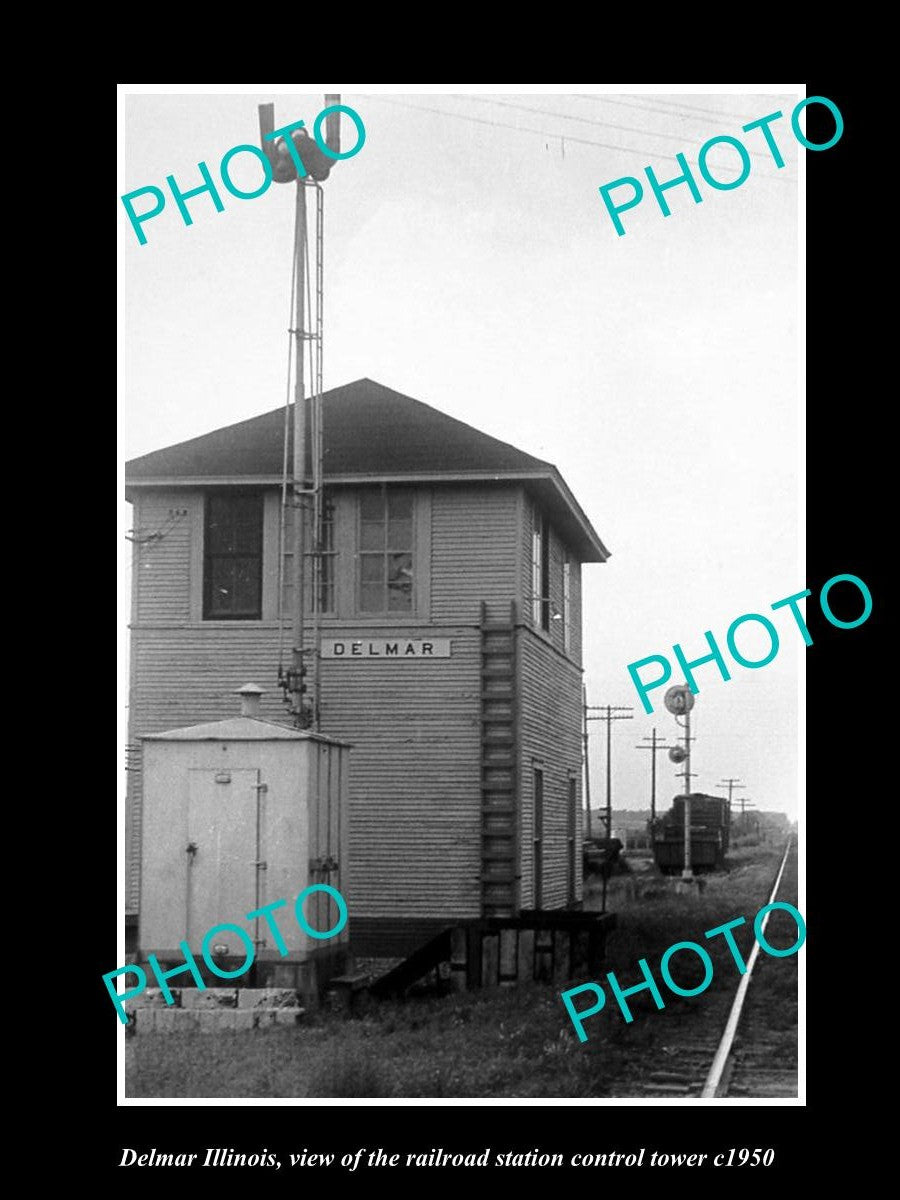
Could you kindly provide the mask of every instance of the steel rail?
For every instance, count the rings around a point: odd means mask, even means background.
[[[718,1047],[701,1093],[701,1098],[711,1098],[716,1097],[732,1047],[754,967],[761,946],[757,939],[753,946],[747,966],[746,972],[742,977],[730,1011],[723,1035]],[[767,904],[771,904],[777,894],[792,842],[792,836],[789,836],[784,855]],[[770,913],[766,913],[760,931],[764,934]]]

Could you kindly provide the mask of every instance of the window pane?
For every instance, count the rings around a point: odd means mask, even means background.
[[[363,491],[360,496],[360,512],[362,521],[373,521],[384,522],[384,501],[381,491]]]
[[[261,552],[263,500],[261,496],[210,496],[208,505],[207,536],[207,551],[211,554],[224,554],[233,553],[256,554]]]
[[[410,611],[412,606],[412,565],[411,554],[390,554],[388,558],[388,611]]]
[[[214,613],[227,613],[232,611],[233,605],[234,581],[234,561],[230,559],[213,559],[208,566],[211,573],[210,586],[210,610]]]
[[[318,606],[320,612],[330,613],[334,611],[334,601],[335,555],[327,553],[321,557]]]
[[[412,559],[410,553],[390,554],[388,558],[389,567],[388,578],[390,584],[400,581],[407,581],[411,586],[412,578]]]
[[[360,578],[363,583],[375,583],[384,584],[384,555],[365,554],[360,556]]]
[[[384,611],[383,605],[384,587],[380,584],[362,584],[360,588],[360,610],[363,612],[371,612],[375,613]]]
[[[326,500],[323,509],[321,531],[321,549],[326,552],[334,550],[334,503],[330,500]]]
[[[388,549],[398,551],[412,549],[412,520],[391,519],[388,531]]]
[[[412,592],[411,585],[408,587],[395,585],[391,584],[389,588],[388,595],[388,612],[409,612],[412,608]]]
[[[387,504],[389,517],[392,521],[396,519],[403,520],[411,520],[413,513],[413,493],[408,490],[403,489],[389,491]]]
[[[380,550],[384,548],[384,528],[383,523],[377,523],[364,521],[361,525],[360,540],[360,548],[364,550]]]
[[[359,503],[360,518],[357,557],[359,611],[379,613],[409,613],[413,607],[413,547],[415,534],[413,520],[415,497],[412,489],[402,488],[373,489],[360,492]]]
[[[221,553],[230,551],[233,538],[233,531],[230,510],[227,506],[227,501],[223,502],[222,498],[210,497],[208,504],[206,533],[207,549],[208,553]]]
[[[325,613],[333,612],[334,608],[334,592],[333,583],[329,582],[323,582],[320,587],[319,602],[319,611]]]
[[[259,619],[261,615],[263,518],[264,500],[260,494],[243,494],[213,493],[207,496],[204,535],[204,617]]]
[[[233,612],[240,614],[249,614],[256,613],[260,608],[258,560],[250,558],[234,559],[234,599]]]
[[[236,502],[233,517],[233,548],[235,553],[252,554],[258,553],[261,549],[262,531],[262,502],[255,498],[243,499]]]

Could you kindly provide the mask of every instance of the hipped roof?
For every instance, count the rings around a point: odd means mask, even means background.
[[[551,518],[584,561],[605,561],[609,554],[554,465],[531,456],[432,407],[366,378],[323,393],[323,465],[326,484],[373,482],[433,482],[520,481],[539,497]],[[130,497],[134,489],[168,486],[259,485],[281,483],[283,469],[285,408],[280,408],[136,458],[126,463],[126,494]],[[292,432],[288,432],[288,463],[292,462]]]

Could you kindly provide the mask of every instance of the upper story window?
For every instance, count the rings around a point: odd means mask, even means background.
[[[258,620],[262,618],[262,564],[264,500],[261,494],[211,494],[206,496],[204,527],[203,618],[210,619]]]
[[[550,626],[549,573],[549,524],[536,508],[533,514],[532,545],[532,616],[533,624],[549,632]]]
[[[365,491],[360,495],[357,588],[359,613],[397,613],[412,612],[414,604],[414,498],[411,489],[384,487]]]

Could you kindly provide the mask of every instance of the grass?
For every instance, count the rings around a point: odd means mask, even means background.
[[[675,941],[695,940],[707,946],[715,964],[713,982],[701,996],[683,1000],[662,989],[666,1007],[658,1012],[647,991],[629,1001],[636,1020],[626,1025],[607,986],[607,1008],[586,1024],[589,1042],[579,1043],[560,999],[560,987],[529,982],[519,987],[379,1003],[357,1019],[321,1012],[295,1028],[213,1036],[198,1034],[135,1037],[126,1043],[126,1087],[128,1096],[255,1097],[572,1097],[628,1095],[623,1082],[688,1030],[720,1027],[739,975],[722,937],[705,942],[704,931],[740,915],[747,919],[735,936],[746,956],[752,943],[752,919],[766,901],[779,858],[777,847],[739,849],[727,874],[707,877],[700,895],[676,895],[662,883],[648,889],[659,894],[628,899],[624,875],[610,881],[608,908],[618,914],[619,929],[610,940],[605,971],[613,971],[623,988],[641,980],[638,958],[647,958],[658,981],[660,954]],[[769,959],[772,993],[786,1037],[796,1035],[796,959]],[[696,985],[703,974],[696,956],[687,952],[674,959],[671,972],[683,988]],[[789,924],[780,942],[774,913],[767,932],[774,944],[791,944]]]

